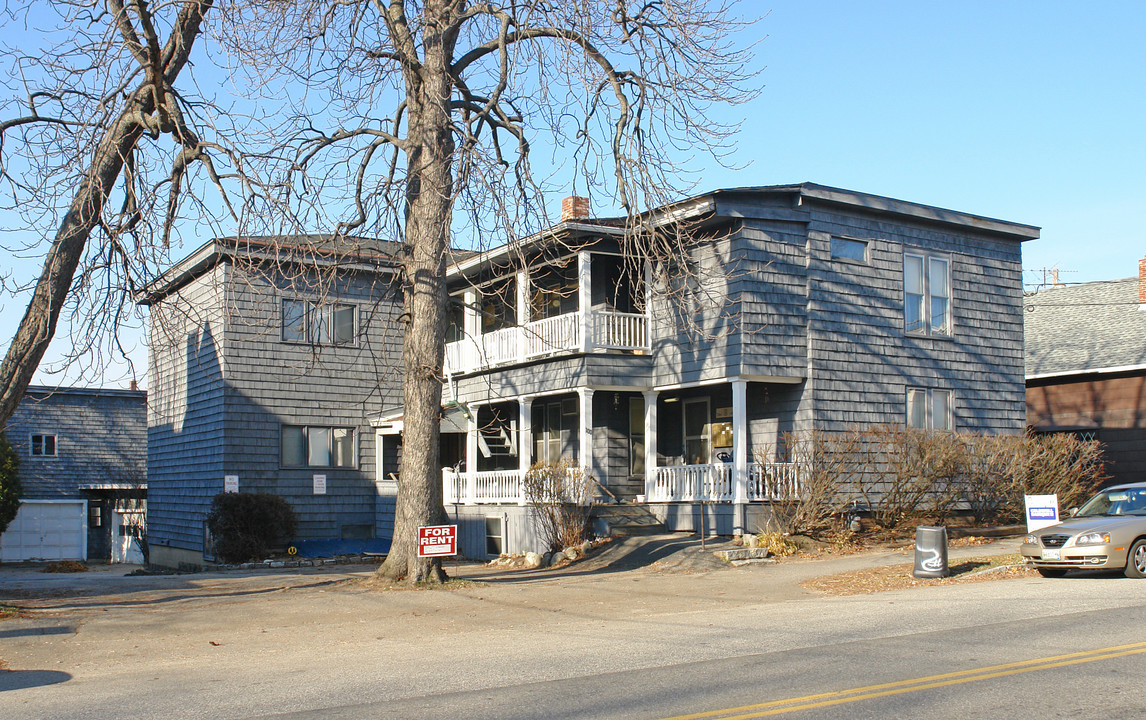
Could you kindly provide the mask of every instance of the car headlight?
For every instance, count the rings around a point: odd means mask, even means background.
[[[1077,545],[1093,545],[1110,543],[1111,539],[1109,533],[1101,533],[1095,532],[1081,535],[1077,537],[1074,544]]]
[[[1036,545],[1040,543],[1037,536],[1033,534],[1027,534],[1025,540],[1025,544]]]

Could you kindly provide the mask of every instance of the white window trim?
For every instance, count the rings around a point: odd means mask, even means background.
[[[934,423],[934,393],[946,393],[948,398],[947,416],[947,427],[938,429],[944,431],[955,431],[955,393],[951,390],[944,388],[931,388],[915,386],[910,386],[905,389],[905,404],[904,408],[905,427],[912,429],[931,430],[936,430]],[[911,392],[920,392],[924,394],[924,403],[925,427],[919,427],[911,425],[910,410],[910,396]]]
[[[356,347],[359,343],[360,326],[359,305],[353,302],[340,300],[327,302],[320,302],[302,297],[283,296],[279,305],[280,338],[282,342],[290,344],[329,347]],[[325,321],[333,328],[334,324],[334,311],[338,308],[351,308],[353,319],[350,340],[342,342],[323,342],[316,339],[317,328],[312,319],[316,312],[321,312],[328,316]],[[306,308],[304,316],[304,339],[287,338],[286,307],[288,302],[304,303]]]
[[[936,338],[950,338],[954,336],[953,315],[953,263],[950,256],[943,254],[927,254],[918,252],[904,251],[901,276],[903,284],[904,334],[915,336],[924,336]],[[920,259],[922,269],[922,285],[923,307],[921,313],[922,328],[910,331],[907,327],[907,261],[908,257]],[[947,304],[945,316],[946,333],[933,331],[931,323],[931,310],[933,295],[931,287],[931,264],[935,259],[946,263]]]
[[[29,445],[28,447],[29,457],[40,458],[59,458],[59,439],[57,433],[35,432],[29,434]],[[35,437],[47,438],[52,437],[52,453],[35,453]]]
[[[281,423],[280,427],[279,460],[279,469],[307,469],[316,468],[336,470],[351,469],[358,469],[358,443],[360,434],[357,427],[349,426],[335,426],[315,424],[305,424]],[[283,453],[284,431],[286,427],[302,428],[306,444],[305,453],[309,461],[309,428],[330,430],[329,454],[332,459],[334,458],[334,430],[346,430],[350,432],[351,440],[351,465],[338,465],[334,464],[320,465],[305,464],[301,465],[288,465],[283,462]]]

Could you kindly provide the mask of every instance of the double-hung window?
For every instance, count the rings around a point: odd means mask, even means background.
[[[343,427],[283,425],[281,432],[281,466],[286,467],[354,467],[355,461],[353,429]]]
[[[904,258],[904,301],[905,329],[906,333],[940,336],[951,336],[950,277],[950,261],[944,258],[905,253]]]
[[[30,455],[34,457],[53,457],[57,456],[56,434],[32,434],[30,440]]]
[[[954,425],[953,414],[952,392],[948,390],[921,388],[908,388],[906,396],[907,416],[906,423],[909,428],[931,430],[952,430]]]
[[[319,304],[312,301],[286,298],[282,304],[282,337],[284,341],[303,342],[325,345],[353,344],[355,336],[355,305],[340,303]]]

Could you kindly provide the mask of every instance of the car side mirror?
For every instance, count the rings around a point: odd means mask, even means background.
[[[1068,515],[1069,517],[1073,517],[1078,513],[1079,509],[1078,507],[1073,507],[1068,510]]]

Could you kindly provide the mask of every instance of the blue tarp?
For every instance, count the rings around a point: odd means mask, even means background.
[[[297,557],[306,558],[333,557],[343,555],[370,554],[384,554],[388,552],[391,544],[391,539],[330,539],[328,540],[300,540],[290,544],[297,549]]]

